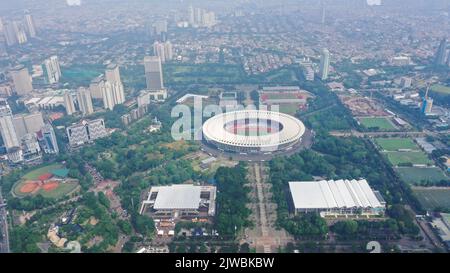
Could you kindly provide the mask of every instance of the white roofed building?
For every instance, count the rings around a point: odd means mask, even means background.
[[[293,207],[296,214],[301,213],[316,212],[321,214],[321,216],[334,215],[384,215],[386,204],[380,193],[371,189],[365,179],[354,180],[343,180],[299,181],[289,182],[289,187],[291,195]]]
[[[190,184],[180,184],[182,185],[162,186],[155,186],[151,188],[148,194],[147,199],[143,201],[140,210],[140,214],[142,214],[149,210],[153,216],[176,218],[180,217],[184,218],[204,216],[205,217],[214,216],[215,210],[216,187],[212,186],[198,186]]]

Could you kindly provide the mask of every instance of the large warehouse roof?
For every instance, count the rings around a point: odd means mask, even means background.
[[[154,205],[154,209],[198,209],[200,202],[201,186],[187,185],[173,185],[171,186],[158,187],[158,193]]]
[[[296,209],[330,209],[334,208],[369,207],[373,208],[380,207],[384,207],[378,199],[373,191],[370,187],[365,179],[359,180],[341,180],[303,181],[289,182],[290,191]]]

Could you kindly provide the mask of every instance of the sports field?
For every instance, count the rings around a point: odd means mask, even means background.
[[[413,187],[413,191],[424,208],[428,210],[432,210],[436,208],[443,208],[450,209],[450,187],[427,187],[429,188],[421,187]]]
[[[428,168],[406,167],[399,167],[395,169],[397,172],[404,181],[412,185],[423,185],[427,183],[438,183],[443,180],[450,180],[450,178],[444,175],[440,168],[434,167]]]
[[[388,151],[397,151],[401,149],[420,150],[420,148],[416,145],[412,139],[408,138],[376,138],[375,140],[376,142],[383,150]]]
[[[436,84],[431,87],[431,91],[438,93],[449,95],[450,95],[450,87],[442,85]]]
[[[407,164],[409,163],[414,165],[415,164],[425,165],[434,163],[427,157],[427,156],[424,152],[420,151],[413,151],[409,152],[387,152],[383,153],[386,154],[388,159],[392,165],[396,166],[400,164]]]
[[[64,170],[64,166],[60,164],[53,164],[35,169],[25,174],[13,187],[13,194],[18,197],[32,196],[40,194],[41,195],[48,198],[59,198],[76,190],[80,186],[77,180],[55,176],[51,173],[57,170]],[[67,173],[68,169],[60,173]]]
[[[394,125],[388,118],[382,117],[362,117],[360,118],[359,119],[360,123],[366,128],[378,128],[378,130],[383,131],[389,131],[398,129]]]

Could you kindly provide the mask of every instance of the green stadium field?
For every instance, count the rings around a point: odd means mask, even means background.
[[[429,188],[421,187],[413,187],[413,191],[421,204],[427,210],[433,210],[437,208],[441,208],[450,209],[450,187],[433,187]]]
[[[422,185],[428,182],[431,183],[438,183],[443,180],[449,181],[450,178],[446,176],[439,168],[435,167],[428,168],[406,167],[399,167],[395,169],[402,179],[406,182],[412,185]]]
[[[388,151],[397,151],[401,149],[421,150],[420,149],[417,145],[416,145],[412,139],[408,138],[379,138],[375,139],[376,142],[383,150]]]
[[[393,123],[387,118],[383,117],[363,117],[359,118],[360,123],[366,128],[373,128],[377,127],[380,131],[386,131],[397,130],[397,126],[396,128]]]
[[[392,165],[396,166],[400,164],[407,164],[409,163],[414,165],[415,164],[425,165],[434,163],[427,157],[427,156],[424,152],[420,151],[415,151],[417,152],[387,152],[383,153],[386,154],[388,159]]]
[[[431,87],[431,91],[434,92],[443,94],[448,95],[450,95],[450,87],[442,85],[436,84]]]

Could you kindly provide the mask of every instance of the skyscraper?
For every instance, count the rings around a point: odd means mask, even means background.
[[[319,75],[322,80],[326,80],[328,77],[329,68],[330,60],[330,52],[327,50],[329,49],[324,48],[322,51],[320,64],[320,68]]]
[[[153,43],[153,49],[154,55],[159,57],[161,61],[161,63],[164,63],[166,60],[164,47],[164,43],[161,43],[157,41]]]
[[[46,75],[46,79],[48,83],[53,84],[59,82],[59,80],[61,76],[61,72],[59,63],[58,58],[57,56],[51,56],[50,58],[44,61],[44,66],[43,64],[44,71]]]
[[[83,87],[79,87],[77,91],[77,98],[79,109],[82,113],[84,115],[88,115],[94,113],[93,105],[92,104],[92,100],[89,89]]]
[[[2,138],[5,146],[8,150],[14,147],[20,147],[20,146],[19,140],[15,132],[14,126],[13,125],[12,116],[8,115],[0,117],[0,129]]]
[[[58,144],[56,138],[55,132],[50,124],[45,124],[41,131],[42,138],[44,143],[44,152],[47,153],[54,154],[58,154],[59,152]]]
[[[76,111],[73,98],[71,93],[69,92],[65,92],[63,97],[64,101],[64,105],[66,110],[67,115],[71,115]]]
[[[106,67],[105,75],[106,81],[112,82],[121,82],[119,66],[115,64],[111,64]]]
[[[104,81],[102,77],[97,77],[91,81],[89,88],[91,92],[91,97],[97,99],[101,99],[104,97],[102,97],[104,86]]]
[[[447,49],[447,42],[446,38],[443,38],[440,43],[438,50],[436,53],[435,60],[435,64],[438,65],[445,65],[447,60],[447,54],[448,56]]]
[[[144,63],[146,80],[147,88],[150,90],[159,90],[164,89],[163,80],[162,67],[160,58],[157,56],[146,56],[144,59]]]
[[[33,18],[32,17],[30,14],[25,14],[24,19],[25,27],[26,25],[27,32],[31,38],[37,37],[36,36],[36,30]]]
[[[13,81],[15,92],[19,95],[25,95],[29,93],[33,90],[32,83],[32,79],[30,75],[29,74],[28,69],[22,66],[20,66],[15,68],[15,69],[11,71],[11,76]]]
[[[29,134],[34,134],[39,131],[41,130],[44,125],[43,117],[41,112],[37,112],[35,113],[14,115],[12,121],[13,119],[13,125],[15,129],[16,135],[20,140],[24,135]]]
[[[16,44],[18,43],[17,38],[17,36],[15,28],[13,28],[17,25],[15,25],[10,22],[6,22],[3,27],[4,29],[4,31],[3,31],[7,46],[11,46]]]
[[[115,106],[113,90],[112,85],[110,82],[105,82],[105,83],[102,89],[102,97],[105,110],[106,109],[113,110],[114,106]]]
[[[119,66],[112,64],[107,67],[105,74],[106,76],[106,81],[102,89],[102,97],[105,109],[113,110],[115,105],[124,103],[125,99],[124,88],[120,78]]]

